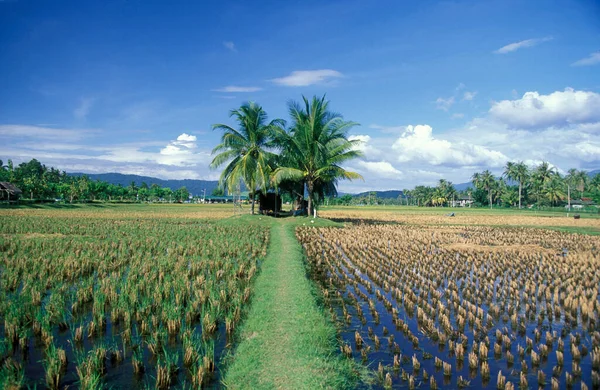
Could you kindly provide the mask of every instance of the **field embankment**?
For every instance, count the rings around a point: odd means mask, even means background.
[[[312,283],[307,279],[303,253],[300,244],[295,240],[293,228],[300,221],[309,221],[303,218],[295,219],[272,220],[270,243],[268,253],[254,287],[254,295],[251,308],[240,334],[240,343],[225,377],[225,382],[229,387],[237,389],[242,388],[262,389],[267,388],[309,389],[322,388],[344,388],[349,386],[348,380],[352,377],[351,363],[340,358],[337,352],[336,329],[328,320],[322,308],[317,305]],[[324,224],[325,220],[317,223]]]

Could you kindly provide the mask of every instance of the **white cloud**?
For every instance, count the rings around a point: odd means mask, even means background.
[[[600,64],[600,51],[592,53],[587,57],[579,60],[572,63],[572,66],[588,66],[593,65]]]
[[[64,141],[73,141],[78,140],[98,132],[96,130],[84,129],[66,129],[24,125],[0,125],[0,138],[4,137],[8,137],[20,139],[26,138],[49,139],[60,139]]]
[[[86,130],[58,129],[19,125],[0,125],[0,156],[5,156],[13,159],[17,162],[36,158],[48,166],[56,167],[62,170],[96,173],[105,172],[135,173],[162,178],[179,178],[212,179],[218,177],[219,172],[210,171],[208,165],[212,159],[211,150],[208,145],[199,145],[197,136],[187,133],[182,133],[172,141],[142,141],[130,143],[115,143],[101,144],[96,136],[104,133]]]
[[[578,91],[568,88],[563,91],[557,91],[547,95],[541,95],[537,92],[526,92],[521,99],[513,100],[506,100],[493,103],[490,111],[490,115],[512,127],[519,128],[528,128],[559,127],[577,123],[592,123],[600,121],[600,94],[586,91]]]
[[[221,88],[211,90],[215,92],[232,93],[245,93],[256,92],[262,90],[262,88],[258,87],[252,87],[232,86],[228,86]]]
[[[460,119],[464,118],[464,114],[462,113],[455,113],[450,117],[453,119]]]
[[[402,176],[402,172],[392,166],[393,165],[386,161],[378,161],[374,162],[366,161],[359,161],[358,165],[370,173],[374,173],[380,177],[385,178],[397,179]]]
[[[289,75],[284,77],[272,79],[271,81],[279,85],[295,87],[308,86],[318,84],[324,84],[333,80],[344,77],[343,74],[335,70],[327,69],[323,69],[321,70],[310,70],[294,71]]]
[[[489,166],[498,167],[503,165],[509,158],[502,153],[479,145],[472,144],[463,141],[453,143],[447,140],[433,138],[432,129],[429,125],[408,125],[406,130],[394,143],[392,147],[397,153],[399,162],[407,162],[416,161],[425,162],[432,165],[463,166]]]
[[[92,98],[82,98],[79,105],[73,112],[74,117],[78,119],[85,119],[89,113],[94,103],[94,99]]]
[[[436,100],[436,108],[441,110],[448,111],[450,108],[455,102],[455,98],[452,96],[453,97],[445,98],[447,99],[440,97]]]
[[[224,47],[233,52],[237,52],[237,49],[234,43],[235,42],[228,41],[224,41],[226,42],[223,42]]]
[[[377,148],[370,144],[372,138],[368,135],[351,135],[347,138],[350,140],[357,140],[362,141],[357,145],[356,145],[355,149],[361,151],[367,159],[372,158],[377,156],[381,153]]]
[[[511,43],[502,47],[493,53],[500,54],[504,54],[512,52],[522,48],[532,47],[537,45],[541,43],[549,41],[553,39],[552,37],[546,37],[542,38],[529,39],[517,42]]]
[[[463,93],[463,98],[462,100],[470,101],[474,99],[477,94],[477,92],[475,91],[473,92],[467,91]]]

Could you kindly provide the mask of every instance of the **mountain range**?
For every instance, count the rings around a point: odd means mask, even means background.
[[[206,195],[210,195],[214,189],[218,188],[218,181],[185,179],[183,180],[165,180],[153,177],[116,173],[89,174],[85,173],[68,173],[72,176],[79,176],[86,175],[92,180],[101,180],[109,183],[126,187],[128,187],[133,181],[137,187],[141,186],[142,182],[146,183],[149,187],[155,184],[175,190],[184,186],[185,186],[190,193],[196,196],[203,195],[206,189]]]
[[[99,180],[118,185],[129,186],[131,182],[135,182],[136,186],[140,186],[144,182],[149,186],[156,184],[162,187],[167,187],[176,190],[184,185],[192,195],[202,195],[206,189],[206,195],[210,195],[214,189],[218,188],[218,182],[209,180],[195,180],[191,179],[177,180],[167,180],[145,176],[134,175],[130,174],[112,173],[103,173],[101,174],[85,174],[92,180]],[[396,198],[404,193],[402,190],[389,190],[385,191],[374,191],[378,198]],[[472,186],[471,182],[454,184],[454,188],[458,191],[463,191]],[[590,177],[600,173],[600,169],[587,172]],[[357,197],[366,196],[371,192],[364,192],[357,194],[350,194]],[[84,175],[84,173],[68,173],[72,176],[79,176]],[[345,193],[339,193],[340,196]]]

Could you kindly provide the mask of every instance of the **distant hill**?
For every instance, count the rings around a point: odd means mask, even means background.
[[[212,192],[218,185],[218,181],[196,180],[189,179],[181,180],[166,180],[145,176],[115,173],[92,174],[78,173],[68,173],[72,176],[79,176],[86,175],[92,180],[101,180],[116,185],[129,186],[131,182],[135,182],[136,186],[140,186],[143,181],[149,186],[156,184],[162,187],[167,187],[175,190],[183,186],[185,186],[192,195],[202,195],[204,190],[206,190],[206,195],[210,195]]]
[[[454,184],[455,191],[463,191],[467,189],[468,188],[472,188],[473,186],[472,182],[469,182],[465,183]]]
[[[355,194],[352,196],[357,197],[368,196],[371,192],[375,192],[377,194],[377,198],[388,199],[397,199],[399,195],[403,195],[403,191],[399,190],[388,190],[386,191],[372,191]]]

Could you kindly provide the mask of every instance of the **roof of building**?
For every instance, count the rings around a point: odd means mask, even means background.
[[[14,195],[18,195],[22,194],[22,191],[17,187],[13,184],[9,182],[0,182],[0,190],[9,192],[10,194]]]

